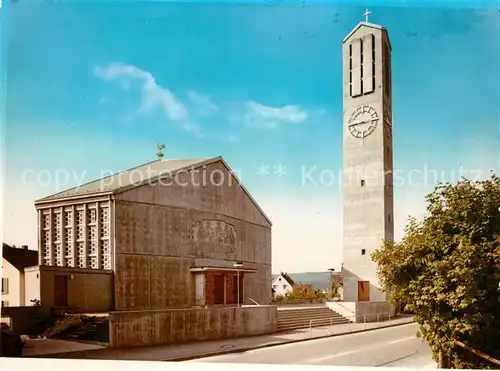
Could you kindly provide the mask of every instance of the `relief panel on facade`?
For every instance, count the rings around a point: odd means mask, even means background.
[[[223,252],[226,257],[230,258],[234,258],[236,251],[236,230],[233,225],[220,220],[206,220],[206,219],[198,222],[193,228],[193,240],[198,243],[198,250],[207,250],[208,245],[214,246],[208,252],[216,253],[217,251]]]

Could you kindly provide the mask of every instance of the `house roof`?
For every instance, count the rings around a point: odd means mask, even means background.
[[[164,159],[158,160],[96,180],[40,199],[35,201],[35,205],[68,199],[104,195],[112,195],[121,193],[126,191],[155,181],[164,178],[173,176],[177,173],[184,171],[194,170],[207,165],[220,161],[235,178],[240,186],[270,225],[273,224],[262,209],[236,176],[221,156],[217,157],[200,158],[184,159]]]
[[[281,273],[280,275],[292,286],[296,285],[295,284],[294,280],[286,273]]]
[[[38,265],[38,251],[32,250],[25,248],[17,248],[3,243],[2,251],[2,255],[4,259],[5,259],[17,269],[20,271],[24,270],[24,268]]]
[[[63,199],[70,197],[95,195],[105,193],[117,193],[121,190],[140,185],[155,178],[170,176],[176,172],[187,168],[200,166],[209,160],[214,160],[214,158],[196,158],[194,159],[164,159],[151,162],[102,178],[87,183],[43,198],[36,201],[35,203],[39,203],[43,201]]]

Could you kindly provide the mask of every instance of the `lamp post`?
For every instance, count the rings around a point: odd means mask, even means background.
[[[329,268],[328,270],[330,273],[330,285],[329,289],[332,301],[334,299],[333,296],[333,273],[335,272],[335,268]]]
[[[240,280],[239,269],[243,266],[243,262],[237,262],[233,265],[236,269],[237,267],[237,306],[240,307]]]

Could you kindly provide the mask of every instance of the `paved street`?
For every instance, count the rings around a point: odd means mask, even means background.
[[[276,364],[298,364],[352,366],[436,368],[431,356],[430,350],[426,343],[415,337],[418,326],[414,324],[400,326],[387,328],[368,332],[351,334],[334,337],[260,349],[246,352],[198,359],[189,362],[247,363]]]

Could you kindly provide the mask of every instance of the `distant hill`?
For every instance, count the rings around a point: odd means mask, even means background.
[[[328,272],[315,272],[293,273],[287,273],[296,283],[311,285],[316,289],[325,290],[329,288],[330,277],[331,273],[327,271]],[[273,279],[277,277],[280,274],[272,274]]]

